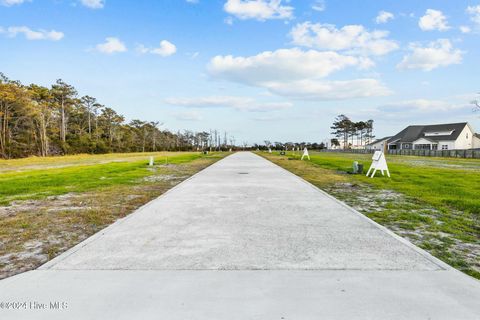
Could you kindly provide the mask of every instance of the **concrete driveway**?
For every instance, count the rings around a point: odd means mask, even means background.
[[[36,270],[0,281],[0,319],[294,319],[480,319],[480,282],[455,270],[299,178],[264,159],[251,153],[236,153],[204,170],[126,218],[117,222]]]

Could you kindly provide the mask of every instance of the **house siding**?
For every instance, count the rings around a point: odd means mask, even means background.
[[[366,149],[371,150],[378,150],[383,151],[386,147],[386,146],[388,139],[384,139],[386,140],[379,141],[375,143],[373,143],[367,146]]]
[[[447,150],[452,150],[457,149],[455,145],[455,141],[439,141],[438,144],[438,150],[444,150],[443,147],[445,144],[447,147],[446,151]]]
[[[476,149],[480,149],[480,138],[476,136],[474,136],[473,141],[473,148]]]
[[[474,133],[470,126],[471,125],[467,125],[462,131],[461,133],[455,142],[454,149],[470,149],[474,148],[473,142],[474,140]]]

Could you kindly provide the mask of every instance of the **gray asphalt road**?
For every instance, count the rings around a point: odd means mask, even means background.
[[[119,221],[36,270],[0,282],[0,302],[27,302],[25,310],[0,309],[0,319],[295,319],[480,319],[480,282],[453,269],[283,169],[251,153],[236,153],[201,172],[126,218]],[[46,310],[32,309],[32,302],[48,304]]]

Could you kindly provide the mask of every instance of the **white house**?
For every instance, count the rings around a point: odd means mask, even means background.
[[[365,149],[370,150],[380,151],[384,151],[386,149],[388,140],[392,137],[390,135],[389,137],[385,137],[380,139],[375,140],[374,142],[370,143],[365,146]]]
[[[406,128],[394,136],[387,140],[388,149],[392,150],[396,149],[405,150],[452,150],[473,149],[480,148],[480,136],[476,134],[474,130],[470,124],[465,123],[440,124],[436,125],[414,125]]]

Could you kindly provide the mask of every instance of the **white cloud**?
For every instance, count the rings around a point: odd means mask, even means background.
[[[192,59],[196,59],[198,56],[199,58],[200,52],[194,52],[192,53],[188,53],[187,55]]]
[[[440,10],[428,9],[427,10],[424,16],[422,16],[419,20],[419,27],[424,31],[430,31],[434,30],[443,31],[450,29],[448,25],[447,19]]]
[[[57,31],[53,30],[49,31],[40,29],[38,30],[33,30],[28,27],[24,26],[15,26],[13,27],[9,27],[6,29],[0,29],[0,33],[4,33],[9,37],[15,37],[19,34],[23,34],[27,40],[42,40],[59,41],[64,37],[64,33]]]
[[[136,47],[137,52],[144,54],[149,53],[159,55],[163,57],[171,56],[171,55],[175,54],[177,50],[176,46],[172,43],[166,40],[162,40],[159,47],[157,48],[148,48],[141,44]]]
[[[469,102],[475,96],[471,94],[462,94],[458,95],[432,99],[423,97],[403,100],[391,101],[373,108],[365,109],[358,109],[352,112],[359,115],[368,113],[370,116],[375,118],[377,123],[384,123],[387,127],[394,123],[402,122],[406,124],[420,124],[424,121],[421,119],[428,119],[429,123],[436,122],[440,123],[448,119],[452,119],[448,121],[464,121],[466,117],[470,117],[472,113],[472,107]],[[399,130],[404,128],[397,128]]]
[[[141,54],[145,54],[150,52],[151,49],[150,49],[146,47],[142,44],[138,44],[136,47],[136,51]]]
[[[162,40],[160,43],[160,47],[152,49],[151,52],[151,53],[159,55],[165,57],[170,56],[176,53],[177,49],[175,45],[172,43],[166,40]]]
[[[250,57],[218,56],[212,58],[208,66],[208,70],[211,75],[215,77],[238,82],[255,85],[273,81],[285,81],[316,77],[325,77],[336,71],[352,66],[362,67],[365,63],[365,58],[358,58],[353,56],[343,55],[330,51],[321,51],[312,50],[304,51],[297,48],[291,49],[281,49],[274,51],[266,51]]]
[[[394,14],[386,11],[380,11],[378,15],[375,20],[376,23],[378,24],[382,24],[386,23],[390,20],[393,20],[394,18]]]
[[[343,55],[330,51],[317,51],[313,50],[305,51],[296,48],[291,49],[280,49],[273,52],[267,51],[251,57],[216,56],[210,62],[207,68],[209,73],[212,77],[267,89],[273,94],[301,99],[317,99],[321,100],[344,99],[385,95],[390,92],[379,81],[372,79],[360,79],[344,81],[331,81],[319,80],[334,72],[350,67],[362,68],[371,66],[373,62],[366,58]]]
[[[116,53],[125,52],[127,51],[127,47],[125,45],[120,39],[113,37],[107,37],[104,43],[99,44],[96,46],[96,50],[102,53],[108,54],[112,54]]]
[[[351,50],[361,54],[383,55],[392,51],[398,49],[398,45],[395,41],[387,39],[389,33],[386,31],[374,31],[370,32],[360,25],[347,25],[338,30],[334,25],[322,24],[313,24],[309,21],[304,23],[298,24],[289,32],[294,44],[312,48],[341,51],[344,50]]]
[[[476,5],[478,6],[471,6],[467,7],[466,11],[471,17],[470,16],[471,21],[475,23],[480,26],[480,5]]]
[[[264,112],[282,110],[290,108],[294,105],[293,104],[289,102],[270,102],[266,103],[257,103],[247,104],[243,106],[239,106],[237,109],[239,110],[253,112]]]
[[[313,3],[312,8],[313,10],[321,12],[326,10],[326,4],[324,0],[317,0]]]
[[[401,101],[387,104],[378,108],[380,111],[387,112],[420,112],[424,113],[445,112],[452,111],[465,108],[467,105],[467,103],[461,103],[444,100],[415,99],[413,100]]]
[[[460,26],[459,28],[462,33],[467,34],[465,33],[470,33],[472,31],[470,27],[466,26]]]
[[[282,0],[228,0],[224,5],[224,10],[228,13],[242,20],[251,19],[255,19],[261,21],[272,19],[292,19],[294,7],[282,5]]]
[[[203,118],[199,112],[192,110],[190,111],[176,112],[171,115],[173,115],[175,119],[182,121],[199,121],[203,120]]]
[[[18,5],[22,4],[26,2],[30,2],[30,0],[0,0],[0,3],[1,5],[9,7],[10,6]]]
[[[461,64],[463,52],[457,49],[454,49],[451,43],[448,39],[441,39],[430,43],[426,48],[414,43],[410,45],[410,49],[412,52],[404,57],[402,61],[396,66],[400,69],[420,69],[426,71],[430,71],[437,68],[455,64]]]
[[[263,112],[287,109],[293,106],[290,102],[258,102],[251,98],[231,96],[208,96],[206,97],[184,98],[168,98],[164,101],[168,104],[176,106],[194,108],[232,108],[240,111],[257,112]]]
[[[105,0],[81,0],[82,5],[83,5],[89,8],[94,9],[99,9],[103,8],[105,4]]]
[[[342,81],[329,81],[308,79],[288,82],[272,82],[268,83],[267,88],[272,92],[279,95],[291,98],[306,100],[342,100],[358,98],[363,98],[390,95],[391,91],[376,79],[358,79]]]

